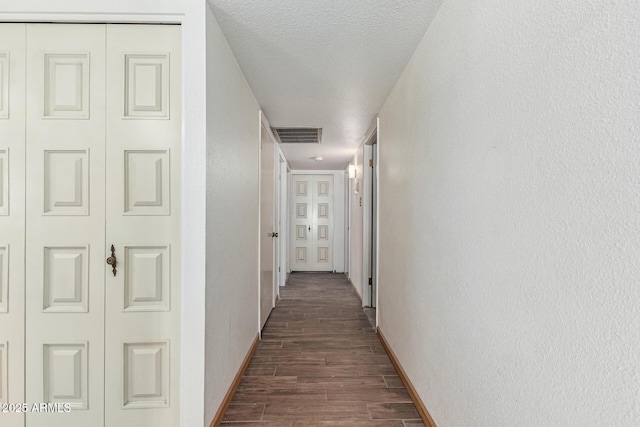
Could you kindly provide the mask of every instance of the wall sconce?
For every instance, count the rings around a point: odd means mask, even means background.
[[[352,179],[356,177],[356,169],[355,165],[351,164],[349,164],[348,167],[348,176],[351,180]]]

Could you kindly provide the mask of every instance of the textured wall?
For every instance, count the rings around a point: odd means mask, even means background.
[[[211,11],[207,10],[207,188],[206,340],[205,417],[208,426],[257,334],[258,316],[258,284],[259,150],[259,107]]]
[[[639,426],[640,418],[640,5],[632,0],[501,1],[446,0],[380,114],[380,326],[439,426]]]

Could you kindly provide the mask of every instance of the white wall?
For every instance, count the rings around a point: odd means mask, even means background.
[[[345,246],[344,242],[345,236],[345,207],[344,184],[345,176],[344,171],[328,170],[292,170],[290,175],[307,174],[313,175],[316,174],[331,174],[334,178],[334,219],[333,228],[334,232],[333,239],[333,268],[336,272],[343,273],[345,270]],[[288,207],[291,209],[291,202]]]
[[[350,181],[349,190],[349,204],[350,212],[349,219],[350,223],[349,228],[349,278],[360,299],[364,298],[362,286],[363,280],[363,255],[364,251],[363,246],[363,241],[364,203],[362,203],[364,183],[364,144],[357,149],[356,154],[351,162],[356,168],[356,177],[352,179],[346,178]],[[359,188],[358,194],[354,194],[355,182],[358,182]]]
[[[92,0],[20,0],[0,0],[0,21],[39,22],[140,22],[182,23],[183,120],[182,189],[182,296],[180,414],[181,426],[196,426],[204,424],[204,354],[205,236],[202,232],[205,228],[205,193],[206,181],[205,145],[206,111],[205,92],[205,37],[204,0],[111,0],[107,2]]]
[[[447,0],[380,113],[380,326],[439,426],[640,426],[640,169],[640,78],[640,5],[632,0],[501,1]]]
[[[211,421],[258,332],[258,249],[260,129],[259,107],[211,11],[208,7],[206,16],[207,30],[207,237],[206,346],[205,401],[205,421]]]

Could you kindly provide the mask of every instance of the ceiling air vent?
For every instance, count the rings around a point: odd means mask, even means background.
[[[279,139],[279,142],[284,144],[295,143],[297,144],[302,143],[321,143],[322,129],[320,128],[306,128],[286,127],[284,128],[272,128],[272,129]]]

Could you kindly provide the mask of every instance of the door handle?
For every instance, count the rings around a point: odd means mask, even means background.
[[[117,270],[116,268],[117,264],[117,259],[116,257],[114,245],[111,245],[111,256],[106,259],[107,264],[112,266],[112,270],[113,276],[116,276]]]

